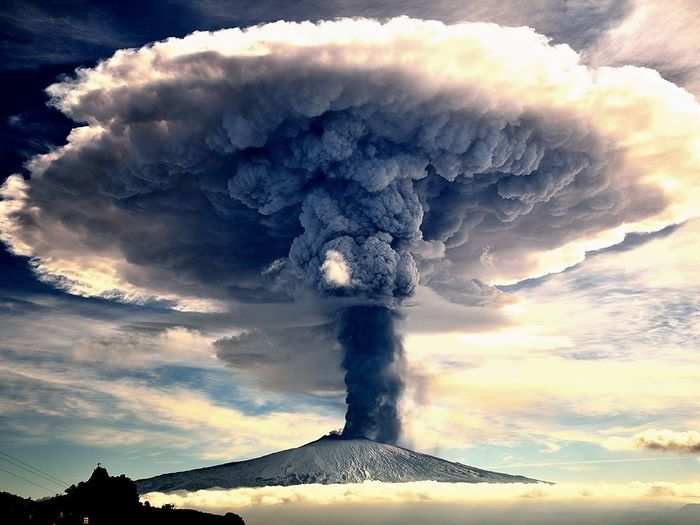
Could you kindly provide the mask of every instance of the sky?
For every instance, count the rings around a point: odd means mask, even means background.
[[[395,406],[399,445],[467,464],[571,485],[608,484],[597,496],[637,500],[664,486],[666,500],[692,502],[700,498],[700,424],[696,407],[700,386],[700,265],[696,254],[700,239],[700,108],[699,9],[692,0],[405,1],[179,2],[6,2],[0,10],[1,146],[0,177],[0,453],[29,463],[59,479],[39,478],[0,457],[0,489],[34,498],[62,491],[61,483],[86,479],[97,462],[136,478],[247,458],[303,444],[345,425],[344,340],[334,337],[338,312],[364,303],[395,311],[398,400]],[[302,505],[349,503],[321,491],[311,499],[286,495]],[[264,496],[235,493],[230,501],[246,506]],[[404,502],[420,501],[435,489],[417,487]],[[428,499],[456,504],[449,491]],[[222,510],[216,495],[199,507]],[[569,491],[541,496],[569,501]]]

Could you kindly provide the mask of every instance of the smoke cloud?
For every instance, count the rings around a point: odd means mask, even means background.
[[[73,293],[140,302],[159,300],[185,310],[229,310],[242,304],[293,302],[311,304],[329,320],[337,319],[348,393],[347,435],[366,435],[393,442],[400,432],[396,404],[401,392],[402,346],[394,328],[394,311],[422,285],[453,303],[469,306],[498,303],[502,297],[490,286],[544,274],[578,263],[587,251],[620,242],[626,232],[656,230],[696,214],[697,185],[692,184],[700,154],[700,106],[690,94],[643,68],[587,68],[569,46],[552,44],[530,29],[481,24],[455,24],[399,18],[383,23],[370,20],[275,24],[192,35],[115,53],[112,58],[48,88],[52,104],[79,124],[62,147],[30,161],[31,180],[11,176],[3,187],[0,215],[1,237],[15,253],[32,257],[39,276]]]
[[[233,368],[256,377],[259,384],[269,391],[277,392],[311,394],[321,397],[337,399],[343,391],[343,376],[340,364],[342,350],[336,336],[336,326],[330,324],[306,327],[272,328],[268,326],[261,330],[250,330],[236,336],[219,339],[214,344],[219,359]]]

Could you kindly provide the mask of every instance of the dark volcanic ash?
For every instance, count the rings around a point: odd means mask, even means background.
[[[141,301],[157,298],[181,308],[227,308],[228,304],[309,301],[336,322],[343,355],[348,406],[345,434],[395,442],[401,432],[397,405],[402,389],[403,347],[394,327],[396,311],[420,284],[459,304],[469,294],[494,291],[477,279],[523,276],[538,269],[536,257],[570,243],[662,214],[668,208],[669,195],[640,176],[615,142],[618,130],[605,110],[606,74],[630,93],[647,85],[672,90],[643,75],[629,82],[623,73],[588,71],[566,46],[552,46],[531,30],[476,24],[449,25],[402,18],[383,23],[365,20],[299,24],[278,23],[249,29],[196,34],[114,54],[112,58],[48,89],[54,105],[82,126],[74,128],[65,147],[32,160],[30,182],[13,176],[4,187],[2,207],[3,240],[17,253],[34,256],[39,274],[75,293]],[[588,100],[600,100],[594,113]]]
[[[395,443],[399,438],[401,429],[398,403],[404,387],[402,375],[404,359],[402,342],[395,330],[394,323],[395,313],[387,308],[379,306],[355,306],[345,310],[340,314],[338,338],[344,350],[342,365],[345,372],[345,382],[347,390],[347,404],[346,423],[342,435],[348,438],[365,437],[386,443]]]

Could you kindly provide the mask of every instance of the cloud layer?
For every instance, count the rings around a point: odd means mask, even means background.
[[[177,506],[219,512],[236,511],[253,524],[274,522],[287,524],[306,523],[396,523],[419,524],[433,519],[445,524],[482,523],[561,524],[564,515],[567,522],[591,524],[603,522],[615,525],[638,523],[642,520],[661,519],[660,523],[692,523],[693,514],[684,515],[676,509],[684,503],[695,501],[700,497],[700,488],[697,483],[650,483],[566,485],[533,485],[454,484],[431,482],[393,484],[366,482],[362,484],[268,487],[254,489],[208,490],[186,493],[151,493],[143,497],[155,505],[173,503]]]

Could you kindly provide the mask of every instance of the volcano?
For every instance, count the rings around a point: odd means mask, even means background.
[[[232,462],[209,467],[161,475],[136,481],[139,493],[185,490],[192,491],[201,489],[299,485],[297,484],[334,484],[357,483],[369,480],[397,483],[401,482],[428,481],[474,483],[539,483],[540,481],[520,476],[488,471],[409,450],[404,448],[363,438],[351,439],[330,435],[302,446],[274,453],[250,460]]]

